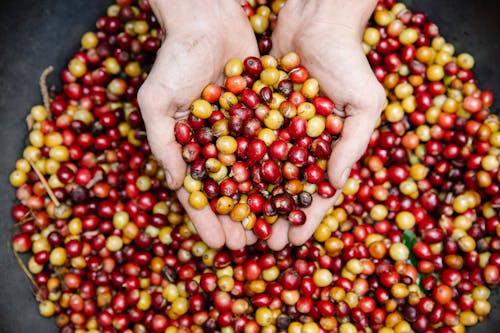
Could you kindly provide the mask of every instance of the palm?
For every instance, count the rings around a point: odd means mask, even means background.
[[[308,218],[306,224],[300,227],[289,227],[284,220],[275,227],[280,229],[280,233],[274,233],[269,242],[271,247],[278,248],[285,246],[288,241],[297,244],[302,244],[311,236],[324,216],[340,195],[340,190],[345,182],[352,166],[360,157],[364,151],[377,120],[385,98],[385,93],[375,78],[363,52],[360,40],[354,32],[343,26],[336,26],[332,20],[327,20],[321,12],[306,13],[307,7],[298,10],[292,7],[285,7],[280,14],[280,18],[273,34],[273,54],[278,56],[294,50],[300,55],[302,64],[307,68],[311,76],[316,78],[320,82],[322,93],[331,98],[335,104],[335,109],[345,117],[344,128],[340,138],[335,144],[328,165],[329,181],[339,190],[332,199],[324,199],[316,195],[311,206],[306,209]],[[282,235],[288,235],[288,240]]]
[[[231,58],[241,58],[251,55],[258,55],[258,49],[254,34],[244,15],[239,15],[237,21],[232,21],[232,29],[227,29],[224,24],[211,22],[214,17],[208,17],[205,25],[190,26],[182,25],[177,29],[170,31],[157,55],[157,59],[147,79],[139,91],[138,101],[141,107],[148,137],[152,152],[165,169],[168,187],[176,190],[179,200],[186,210],[202,239],[211,247],[218,248],[225,244],[231,248],[240,248],[253,239],[247,236],[241,224],[233,222],[229,218],[216,216],[209,207],[198,210],[191,207],[188,202],[189,194],[181,187],[186,173],[186,165],[182,157],[180,145],[175,141],[174,126],[178,119],[187,117],[191,102],[200,96],[201,91],[208,83],[221,81],[224,70],[224,65]],[[242,14],[238,7],[237,13]],[[231,237],[224,236],[229,233]]]

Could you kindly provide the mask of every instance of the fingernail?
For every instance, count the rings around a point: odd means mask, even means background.
[[[343,172],[341,176],[341,186],[343,187],[347,180],[351,172],[351,168],[346,168]]]
[[[165,175],[168,187],[169,185],[170,187],[170,185],[173,181],[173,179],[170,173],[166,170],[165,171]]]

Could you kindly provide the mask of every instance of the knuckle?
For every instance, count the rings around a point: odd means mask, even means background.
[[[302,239],[301,239],[293,238],[295,239],[291,239],[290,242],[293,246],[299,246],[303,244]]]
[[[386,96],[384,88],[377,82],[374,82],[370,85],[369,90],[371,93],[363,97],[364,106],[366,110],[370,110],[374,116],[380,114],[386,101]]]
[[[380,108],[383,106],[386,101],[386,95],[385,90],[378,82],[377,85],[377,93],[376,91],[377,101]]]
[[[145,110],[145,111],[151,108],[151,104],[154,103],[155,98],[154,97],[154,93],[151,91],[153,90],[148,81],[145,81],[138,91],[137,96],[137,100],[139,105],[141,109]]]
[[[168,105],[165,99],[165,94],[160,87],[156,84],[154,84],[146,80],[143,84],[139,89],[137,93],[137,102],[146,121],[149,119],[155,119],[158,115],[166,110]]]

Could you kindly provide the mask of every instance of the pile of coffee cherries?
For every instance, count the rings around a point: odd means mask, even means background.
[[[325,169],[332,150],[332,143],[342,131],[343,119],[334,113],[334,104],[329,98],[319,95],[319,84],[317,80],[309,77],[307,69],[300,65],[300,57],[295,53],[290,53],[278,59],[266,54],[260,58],[232,59],[225,66],[226,79],[223,87],[210,83],[201,94],[201,98],[193,101],[188,119],[176,123],[175,134],[177,141],[183,145],[182,156],[189,166],[184,186],[190,194],[189,201],[192,206],[198,209],[205,207],[209,200],[213,211],[218,214],[229,214],[234,221],[241,221],[247,230],[253,230],[260,239],[268,239],[271,235],[271,224],[280,216],[284,216],[293,225],[304,225],[307,215],[300,209],[311,204],[313,194],[317,193],[324,198],[331,198],[336,192],[325,176]]]
[[[500,121],[490,111],[494,101],[492,91],[480,89],[473,72],[474,57],[467,53],[458,54],[424,13],[410,11],[404,4],[389,0],[379,1],[363,37],[363,48],[377,78],[386,89],[388,102],[363,157],[356,163],[336,205],[331,208],[311,238],[303,245],[271,252],[263,239],[241,250],[210,249],[201,239],[173,193],[166,188],[164,172],[152,156],[136,99],[137,91],[151,67],[160,46],[161,32],[147,0],[117,0],[96,23],[96,29],[83,34],[80,48],[59,75],[63,86],[46,106],[38,105],[31,108],[26,146],[9,178],[18,200],[12,208],[14,224],[12,246],[35,291],[41,316],[54,318],[61,333],[105,332],[302,332],[459,333],[488,318],[490,289],[500,284]],[[277,61],[263,56],[269,52],[272,27],[285,1],[254,0],[242,5],[258,38],[262,55],[253,65]],[[275,128],[282,118],[274,112],[265,112],[269,117],[259,119],[259,108],[252,108],[255,91],[261,104],[274,102],[266,96],[268,89],[239,91],[240,78],[226,81],[223,94],[239,95],[240,108],[232,110],[260,121],[263,143],[269,142],[266,127]],[[213,110],[209,117],[198,117],[227,135],[221,150],[234,145],[229,137],[255,130],[227,117],[232,107]],[[202,116],[215,99],[217,86],[192,105]],[[227,66],[232,77],[252,68],[246,60]],[[178,126],[179,138],[189,145],[188,135]],[[194,118],[182,124],[197,133]],[[288,90],[286,83],[274,93],[285,97]],[[315,138],[330,140],[314,126]],[[217,183],[219,194],[223,178],[211,179]],[[219,164],[228,156],[216,155]],[[188,160],[193,152],[184,150]]]

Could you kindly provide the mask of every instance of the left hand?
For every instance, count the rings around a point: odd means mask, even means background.
[[[216,215],[208,205],[200,209],[189,206],[189,193],[183,188],[183,181],[186,174],[186,164],[182,158],[181,147],[175,138],[174,129],[177,120],[187,117],[192,101],[199,98],[201,90],[209,83],[222,81],[226,62],[230,59],[258,55],[258,48],[254,33],[240,5],[235,0],[222,0],[215,2],[192,0],[177,1],[173,0],[151,0],[151,5],[162,27],[167,33],[151,71],[139,91],[138,98],[152,152],[165,170],[166,181],[169,188],[176,191],[179,200],[185,209],[202,240],[212,248],[219,248],[225,245],[232,249],[239,249],[257,240],[255,235],[244,229],[241,223],[232,221],[227,215]]]

